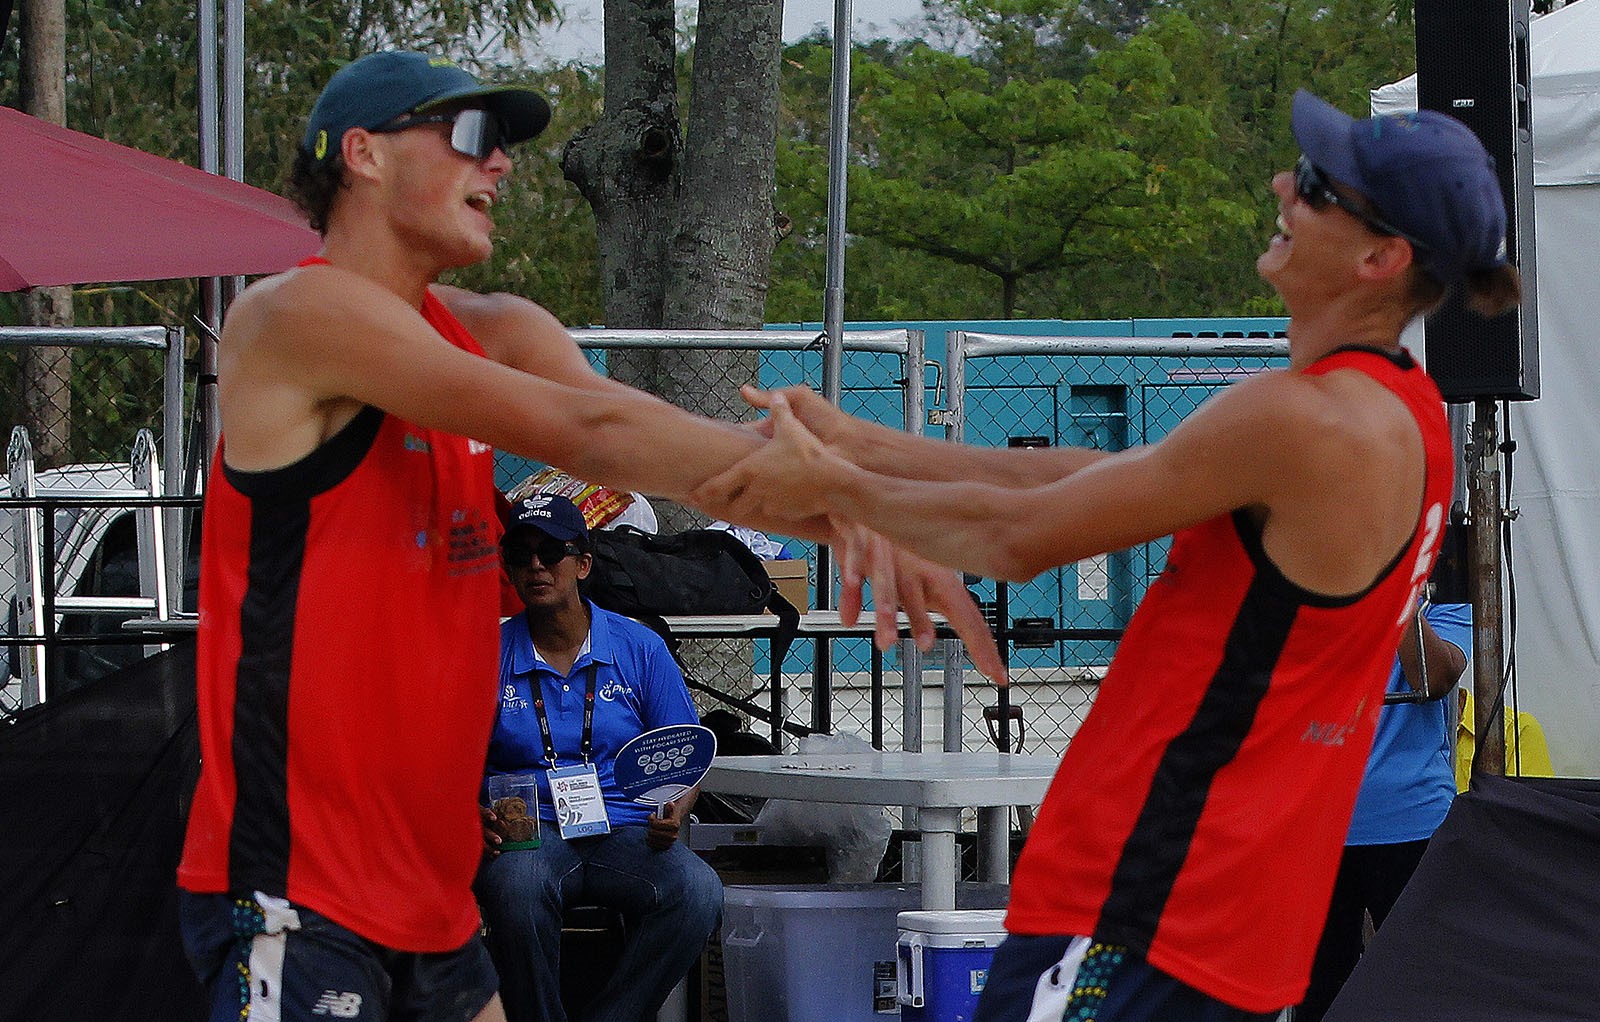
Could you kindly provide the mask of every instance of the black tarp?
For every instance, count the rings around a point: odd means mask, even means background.
[[[1475,778],[1472,790],[1457,798],[1401,897],[1325,1018],[1329,1022],[1507,1022],[1565,1022],[1600,1018],[1600,828],[1600,780]]]
[[[205,1017],[200,989],[184,961],[177,930],[175,871],[181,848],[183,822],[198,769],[193,644],[188,642],[97,682],[20,713],[9,726],[0,725],[0,1020],[181,1020]]]

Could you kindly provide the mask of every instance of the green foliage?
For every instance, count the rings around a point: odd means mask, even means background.
[[[507,58],[556,13],[553,0],[374,0],[348,5],[302,0],[249,0],[246,11],[244,178],[251,184],[281,192],[307,113],[332,71],[354,57],[387,45],[445,53],[491,80],[523,82],[546,90],[556,109],[555,122],[536,144],[514,154],[517,166],[495,211],[501,239],[494,260],[459,277],[468,286],[518,291],[539,300],[568,322],[594,322],[600,306],[592,216],[573,188],[562,181],[556,157],[571,134],[592,119],[600,104],[597,72],[580,67],[527,68]],[[193,0],[81,0],[68,6],[68,126],[192,165],[198,165],[198,31]],[[159,425],[160,360],[78,351],[73,358],[72,454],[79,459],[125,458],[135,428]],[[73,299],[77,325],[186,325],[192,349],[201,300],[194,280],[78,288]],[[10,40],[0,56],[0,102],[16,105],[17,45]],[[0,362],[0,409],[14,404],[15,361]],[[0,322],[16,323],[20,312],[16,299],[0,295]],[[172,242],[151,237],[152,246]]]
[[[846,313],[852,319],[1000,316],[1074,317],[1231,314],[1278,309],[1252,268],[1276,212],[1267,181],[1295,155],[1287,111],[1294,88],[1305,86],[1354,113],[1366,108],[1368,89],[1410,72],[1414,43],[1409,0],[1026,0],[929,0],[927,41],[866,40],[855,45]],[[554,0],[371,0],[355,6],[300,0],[251,0],[247,9],[245,176],[253,184],[280,190],[307,110],[331,71],[354,55],[388,44],[445,52],[492,78],[534,83],[553,97],[556,121],[536,145],[521,151],[496,214],[500,237],[493,260],[455,275],[458,284],[527,294],[570,323],[593,323],[602,316],[592,215],[556,165],[564,143],[600,111],[599,73],[583,67],[530,68],[508,61],[553,12]],[[197,162],[195,13],[191,0],[82,0],[69,6],[69,121],[73,127],[191,163]],[[830,50],[823,35],[789,47],[785,55],[776,207],[790,231],[774,253],[767,312],[773,322],[822,318]],[[160,282],[78,298],[79,323],[184,322],[199,306],[193,283]],[[15,103],[16,44],[10,39],[0,57],[0,102]],[[15,322],[15,303],[0,295],[0,320]]]
[[[1410,6],[1386,0],[1337,0],[1311,5],[1272,0],[929,0],[933,36],[960,43],[938,51],[925,44],[873,41],[856,47],[848,220],[851,230],[845,305],[851,318],[889,318],[892,309],[961,307],[957,315],[1085,318],[1282,312],[1276,298],[1253,271],[1276,211],[1269,178],[1295,158],[1288,107],[1295,88],[1306,87],[1356,114],[1366,108],[1368,90],[1410,72],[1414,59]],[[788,319],[807,291],[781,278],[799,271],[817,294],[822,280],[828,69],[827,40],[812,40],[789,50],[785,84],[786,123],[780,145],[778,206],[795,228],[778,250],[769,307],[774,319]]]
[[[1206,247],[1216,231],[1250,226],[1256,214],[1219,192],[1225,180],[1210,158],[1217,139],[1208,110],[1181,102],[1175,72],[1159,40],[1145,33],[1093,57],[1088,73],[1075,82],[1054,75],[1043,0],[953,0],[951,6],[974,16],[988,12],[978,28],[987,45],[974,55],[945,53],[921,44],[891,55],[892,61],[859,60],[848,219],[854,233],[980,271],[998,282],[966,315],[1013,316],[1021,310],[1022,285],[1037,278],[1115,264],[1120,276],[1130,265],[1160,275]],[[785,184],[815,195],[815,180],[796,179],[821,163],[816,144],[796,143],[780,167]],[[1027,292],[1031,300],[1061,304],[1036,285]],[[1057,308],[1027,308],[1028,315],[1057,315]]]

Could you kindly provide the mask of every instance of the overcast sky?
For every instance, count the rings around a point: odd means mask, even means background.
[[[588,58],[597,60],[603,56],[601,0],[563,0],[561,5],[566,14],[566,22],[562,27],[545,32],[539,47],[544,55],[554,59]],[[859,39],[887,37],[896,38],[906,34],[897,28],[902,23],[919,19],[922,12],[920,0],[852,0],[852,38]],[[786,41],[795,41],[809,33],[819,24],[831,31],[835,11],[834,0],[784,0],[783,36]]]

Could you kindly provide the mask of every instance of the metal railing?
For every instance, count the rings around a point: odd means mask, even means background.
[[[150,326],[109,328],[0,327],[0,413],[45,426],[41,435],[17,425],[8,442],[5,487],[0,499],[0,671],[0,717],[47,698],[58,676],[62,651],[74,646],[115,645],[155,648],[148,636],[123,630],[120,617],[166,618],[176,612],[184,590],[184,520],[199,499],[178,496],[185,490],[185,341],[182,329]],[[133,516],[134,549],[121,551],[134,559],[137,579],[115,579],[116,593],[77,591],[87,575],[125,569],[103,563],[105,541],[123,515]],[[50,464],[36,464],[41,446],[53,454]],[[72,635],[62,630],[70,615]]]
[[[743,353],[756,359],[733,362],[732,374],[713,381],[695,380],[692,410],[729,420],[752,417],[738,393],[738,386],[749,381],[768,389],[797,384],[820,387],[826,334],[808,330],[630,330],[580,329],[571,332],[599,371],[610,374],[613,356],[619,353]],[[842,336],[843,405],[846,409],[904,429],[920,429],[926,417],[927,367],[921,330],[897,329],[847,330]],[[815,637],[810,665],[800,650],[791,653],[780,674],[810,675],[809,688],[794,685],[789,693],[806,699],[806,723],[795,730],[831,731],[835,728],[833,691],[836,676],[881,677],[882,661],[868,640]],[[789,711],[781,708],[784,692],[769,688],[771,672],[759,656],[750,656],[747,641],[735,639],[709,639],[696,642],[686,658],[692,668],[707,673],[745,703],[758,694],[763,705],[777,700],[781,707],[759,715],[778,736]],[[836,607],[836,582],[825,555],[808,542],[792,541],[785,545],[808,562],[818,607]],[[882,736],[884,729],[881,708],[864,720],[847,721]],[[651,387],[652,380],[627,379],[676,401],[673,385]],[[707,391],[724,395],[723,403],[704,399]],[[726,371],[726,363],[713,363],[713,372]],[[914,648],[901,661],[916,661]]]
[[[113,460],[127,450],[136,430],[160,422],[159,444],[165,469],[163,485],[167,493],[181,492],[184,461],[185,334],[182,328],[157,326],[115,327],[0,327],[0,353],[9,356],[0,362],[0,382],[17,381],[17,350],[24,348],[56,348],[105,353],[113,360],[107,367],[80,367],[77,381],[61,381],[73,386],[73,396],[112,407],[133,427],[108,443],[77,444],[73,452],[73,462]],[[159,360],[155,366],[142,366],[136,360],[140,351],[156,353]],[[95,403],[85,410],[74,400],[74,412],[81,420],[97,413]],[[45,439],[63,440],[33,436],[36,447]],[[5,408],[16,418],[15,406]]]
[[[1118,447],[1154,440],[1215,389],[1285,358],[1286,340],[1267,337],[1179,338],[1030,336],[951,330],[946,336],[945,366],[927,358],[920,329],[847,330],[843,336],[842,407],[897,428],[921,431],[925,423],[942,424],[948,437],[981,444],[1039,443]],[[1060,751],[1091,703],[1098,677],[1147,578],[1160,566],[1162,543],[1058,570],[1024,587],[974,581],[1026,701],[1019,724],[1034,747]],[[798,652],[781,666],[788,682],[778,714],[809,730],[855,729],[886,745],[914,749],[936,737],[949,749],[989,744],[996,719],[984,683],[967,677],[959,645],[942,645],[929,660],[905,642],[881,660],[866,639],[817,640],[825,651],[811,664]],[[183,530],[177,524],[199,501],[184,497],[184,364],[182,330],[146,328],[45,330],[0,327],[0,360],[21,345],[55,346],[127,363],[100,375],[112,388],[138,382],[141,395],[102,394],[89,401],[113,401],[122,416],[160,422],[160,491],[142,498],[167,508],[164,562],[169,596],[181,586]],[[597,369],[605,374],[634,356],[705,354],[712,372],[726,367],[727,377],[667,380],[668,398],[725,419],[751,417],[736,391],[745,381],[768,387],[821,384],[825,336],[817,331],[649,331],[590,329],[572,333]],[[749,685],[737,694],[764,706],[769,700],[767,664],[747,655],[735,665]],[[0,643],[17,650],[42,638],[64,646],[92,640],[34,629],[21,636],[12,623],[1,622]],[[13,495],[0,501],[51,519],[71,502],[68,495]],[[827,571],[813,577],[822,607],[835,605],[834,582]],[[906,685],[873,687],[868,679],[898,665]],[[79,460],[118,461],[125,446],[117,449],[78,455]],[[159,369],[131,365],[142,350],[159,355]],[[0,581],[19,582],[14,562],[0,565]],[[502,487],[520,462],[502,455]],[[816,566],[809,543],[790,546]],[[707,403],[704,393],[721,394],[726,404]],[[73,394],[83,394],[89,381],[78,379]]]

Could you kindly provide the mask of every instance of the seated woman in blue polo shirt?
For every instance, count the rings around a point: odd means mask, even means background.
[[[502,850],[507,829],[491,810],[485,810],[486,857],[476,882],[509,1020],[563,1021],[559,966],[561,917],[564,905],[595,904],[616,908],[624,916],[626,933],[621,957],[605,985],[580,996],[582,1022],[635,1022],[653,1015],[699,954],[720,915],[723,888],[714,871],[676,839],[698,792],[691,790],[653,816],[652,807],[630,800],[616,786],[613,770],[617,751],[627,740],[653,728],[699,721],[681,673],[660,637],[641,624],[597,607],[580,596],[578,584],[592,569],[588,529],[578,508],[561,496],[539,495],[516,503],[501,547],[506,570],[526,609],[502,624],[498,713],[486,763],[488,775],[534,773],[538,782],[538,846]]]

